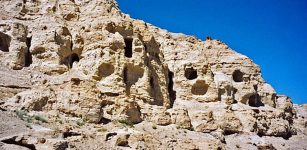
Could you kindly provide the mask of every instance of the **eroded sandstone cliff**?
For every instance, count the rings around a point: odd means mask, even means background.
[[[1,109],[15,111],[20,118],[29,122],[28,127],[33,128],[20,136],[23,141],[37,149],[49,148],[54,149],[113,149],[117,148],[146,149],[254,149],[286,149],[298,144],[306,137],[306,120],[297,114],[289,97],[280,95],[262,78],[259,66],[247,57],[234,51],[224,43],[208,37],[204,42],[192,36],[169,32],[142,21],[133,19],[120,11],[116,2],[112,0],[26,0],[22,1],[12,0],[3,0],[0,4],[0,95]],[[231,140],[230,138],[253,138],[259,143],[251,143]],[[21,144],[18,138],[6,137],[2,142],[9,141]],[[271,142],[281,140],[284,145],[277,145],[282,142]]]

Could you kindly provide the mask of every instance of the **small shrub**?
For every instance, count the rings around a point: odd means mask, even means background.
[[[84,121],[80,119],[76,121],[76,123],[78,126],[82,126],[86,123],[82,122]]]
[[[156,127],[158,126],[154,125],[151,127],[156,130],[158,128]]]
[[[16,113],[17,117],[24,121],[29,122],[27,123],[32,123],[32,118],[27,114],[28,113],[22,110],[16,110]]]
[[[32,123],[32,118],[31,118],[28,116],[27,116],[24,121],[26,121],[28,123]]]
[[[32,129],[32,128],[31,124],[27,123],[26,126],[27,127],[31,129]]]
[[[39,115],[35,115],[34,118],[34,119],[40,121],[44,123],[47,123],[48,122],[47,119],[46,120],[43,116]]]
[[[17,117],[21,119],[21,120],[25,120],[26,116],[27,118],[27,113],[25,111],[21,110],[16,110],[16,113]]]

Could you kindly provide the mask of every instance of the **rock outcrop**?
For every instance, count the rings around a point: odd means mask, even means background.
[[[262,78],[259,66],[247,57],[234,51],[224,43],[208,37],[204,42],[192,36],[169,32],[142,21],[133,19],[120,11],[116,2],[112,0],[61,0],[49,1],[41,0],[31,1],[3,0],[0,4],[0,99],[1,109],[18,112],[23,111],[22,120],[26,115],[29,121],[28,126],[34,126],[38,123],[49,129],[44,130],[38,127],[21,137],[30,148],[43,149],[48,147],[52,149],[101,149],[121,147],[136,149],[239,149],[241,144],[243,149],[286,149],[289,144],[280,145],[276,146],[275,138],[286,143],[290,141],[290,146],[300,141],[298,137],[306,137],[306,119],[298,117],[297,112],[289,97],[280,95]],[[236,137],[241,138],[250,137],[261,142],[249,144],[239,141],[231,141],[230,138]],[[10,141],[20,146],[21,140],[14,136],[0,141]],[[263,138],[267,138],[267,142],[263,142]]]

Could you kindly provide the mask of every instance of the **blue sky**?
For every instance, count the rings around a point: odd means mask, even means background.
[[[272,85],[279,94],[285,94],[291,97],[296,104],[307,103],[307,6],[307,0],[189,0],[117,0],[120,7],[123,12],[129,14],[132,18],[141,19],[154,25],[172,32],[179,32],[190,35],[194,35],[203,40],[208,36],[221,40],[238,52],[246,55],[261,67],[262,73],[265,80]]]

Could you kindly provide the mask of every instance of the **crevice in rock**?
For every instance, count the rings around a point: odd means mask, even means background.
[[[173,80],[174,74],[172,71],[168,70],[168,82],[169,80],[168,86],[168,90],[170,102],[170,106],[172,109],[175,100],[176,98],[176,90],[175,92],[173,88],[174,84]]]
[[[264,106],[264,105],[261,101],[261,99],[259,95],[260,94],[253,94],[255,95],[251,95],[248,100],[248,105],[252,107],[257,107]]]
[[[80,59],[78,54],[74,53],[72,53],[72,54],[66,57],[62,60],[60,64],[64,64],[65,65],[69,68],[72,68],[73,67],[73,63],[75,62],[79,62]]]
[[[208,85],[204,80],[199,80],[192,86],[191,93],[194,95],[205,95],[207,92],[209,86]]]
[[[20,86],[14,85],[0,85],[0,87],[8,88],[19,89],[31,89],[31,87]]]
[[[265,136],[264,131],[260,130],[258,130],[257,134],[260,138],[261,137]]]
[[[162,106],[165,104],[170,104],[166,107],[170,107],[171,104],[174,100],[170,100],[170,98],[174,99],[174,96],[169,97],[170,92],[172,89],[172,85],[168,84],[173,84],[171,79],[168,83],[168,79],[169,77],[168,74],[168,68],[165,67],[162,63],[160,59],[160,57],[164,57],[158,54],[160,54],[160,45],[153,37],[148,41],[143,41],[146,54],[144,59],[144,63],[149,70],[149,75],[147,79],[148,79],[149,83],[149,90],[148,88],[149,95],[152,99],[149,103],[152,105]],[[161,92],[168,89],[169,93],[165,92]],[[166,84],[166,87],[162,86]],[[168,103],[163,102],[168,101]],[[163,82],[166,81],[165,83]]]
[[[193,67],[191,68],[186,68],[185,70],[185,74],[184,74],[187,79],[190,80],[196,79],[198,77],[197,73],[197,69],[196,71]]]
[[[0,51],[7,52],[9,52],[10,43],[11,41],[11,37],[8,35],[4,33],[0,32]]]
[[[112,133],[107,133],[105,141],[111,140],[112,138],[113,137],[117,135],[117,133],[115,132],[110,132]]]
[[[25,56],[25,67],[29,67],[32,63],[32,55],[30,51],[32,37],[28,37],[26,41],[27,48],[27,52]]]
[[[154,88],[154,81],[153,77],[150,77],[150,87],[153,88]]]
[[[131,38],[126,38],[124,39],[125,45],[125,56],[129,58],[133,57],[132,56],[132,45],[133,39]]]
[[[234,81],[237,82],[242,82],[243,80],[243,75],[244,75],[240,70],[236,70],[234,71],[232,76]]]
[[[235,97],[236,94],[238,90],[235,88],[233,88],[233,92],[232,97],[234,105],[235,103],[239,103],[238,102]]]
[[[292,137],[292,134],[289,130],[286,135],[285,133],[284,137],[283,135],[282,137],[286,140],[290,140],[288,139]]]
[[[290,140],[288,139],[292,137],[292,135],[291,131],[286,131],[286,133],[281,133],[273,135],[267,135],[265,130],[259,130],[258,129],[257,134],[259,137],[268,136],[277,137],[281,137],[286,140]],[[265,127],[267,131],[269,128],[266,124]]]
[[[70,62],[70,66],[73,67],[73,63],[75,62],[79,62],[80,58],[79,57],[76,53],[73,53],[71,56]]]
[[[105,92],[101,94],[111,97],[114,97],[119,96],[119,93],[107,92]]]
[[[152,76],[150,78],[150,86],[151,90],[150,91],[150,95],[153,99],[154,101],[150,104],[161,106],[163,106],[163,96],[161,90],[161,88],[157,80],[158,76],[155,72],[152,72]]]
[[[102,117],[98,123],[99,124],[107,124],[111,122],[111,120],[104,117]]]
[[[154,53],[153,57],[154,55],[154,60],[160,64],[161,62],[160,58],[159,53]]]
[[[144,49],[147,53],[148,50],[146,49],[148,49],[146,44],[144,44]]]
[[[256,90],[254,91],[258,91],[258,86],[257,85],[253,85],[253,88]]]
[[[134,66],[130,64],[128,64],[124,69],[123,73],[124,81],[125,85],[126,83],[126,94],[129,95],[130,95],[130,89],[132,85],[136,83],[139,79],[140,78],[142,78],[144,73],[144,69],[139,66]]]
[[[70,50],[73,51],[73,47],[74,43],[71,39],[70,44]]]
[[[73,44],[72,37],[68,28],[67,27],[63,27],[58,29],[55,31],[55,37],[54,35],[55,41],[55,43],[60,47],[57,53],[60,58],[60,64],[64,64],[65,65],[70,69],[73,67],[73,63],[76,62],[78,62],[80,59],[79,53],[76,53],[72,52]]]
[[[35,146],[34,144],[30,144],[26,143],[27,142],[23,139],[19,140],[21,141],[16,141],[17,136],[14,136],[14,137],[0,141],[7,144],[11,144],[18,145],[24,147],[25,147],[32,150],[36,150]]]
[[[258,150],[276,150],[276,148],[271,144],[257,145],[255,143],[252,145],[256,146]]]
[[[76,132],[66,131],[67,132],[63,132],[63,138],[65,138],[75,136],[80,136],[81,134]]]
[[[237,131],[228,130],[224,130],[224,134],[225,136],[238,133]]]
[[[73,85],[78,85],[76,86],[80,85],[81,81],[79,78],[71,78],[72,84]]]

